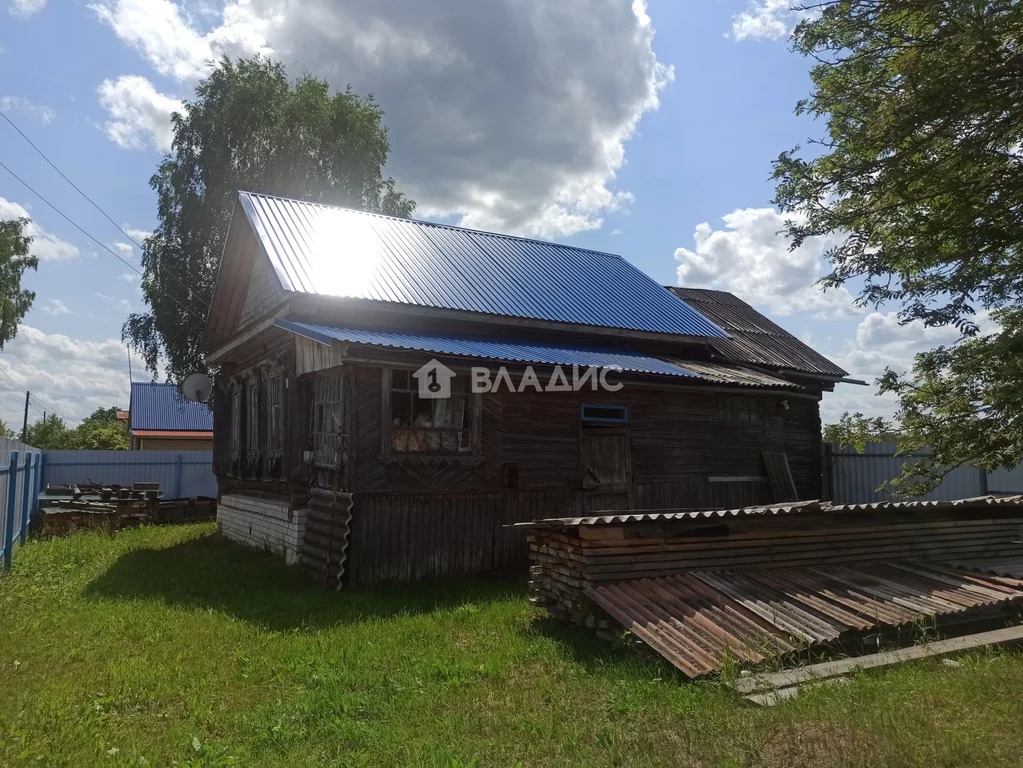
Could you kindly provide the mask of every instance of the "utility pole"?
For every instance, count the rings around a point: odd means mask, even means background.
[[[23,424],[23,429],[21,435],[21,442],[24,443],[27,437],[28,415],[30,396],[30,392],[26,390],[26,395]]]

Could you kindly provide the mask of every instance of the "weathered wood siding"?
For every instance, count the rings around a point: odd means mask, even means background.
[[[629,436],[632,501],[608,499],[610,508],[644,508],[765,503],[772,501],[762,455],[765,450],[786,452],[800,498],[817,498],[821,491],[821,454],[819,404],[815,398],[795,397],[782,391],[775,394],[687,390],[660,390],[626,385],[620,392],[499,393],[482,395],[481,462],[475,466],[441,460],[381,461],[381,375],[378,367],[361,365],[357,373],[358,404],[354,429],[358,457],[352,487],[359,491],[464,490],[506,488],[511,475],[516,489],[565,488],[582,490],[581,437],[583,430],[602,430],[580,422],[580,407],[583,402],[628,406],[630,423],[621,427]],[[596,487],[590,494],[602,494],[604,490]]]
[[[303,562],[322,575],[326,575],[325,561],[331,562],[331,575],[339,566],[343,568],[341,583],[346,588],[476,575],[514,568],[525,568],[528,552],[525,538],[521,531],[504,527],[511,524],[560,514],[567,504],[566,492],[536,491],[453,493],[355,493],[350,525],[340,511],[331,526],[329,506],[318,502],[316,519],[311,525],[315,535],[303,553]]]
[[[284,297],[280,282],[269,261],[262,253],[258,253],[253,258],[247,286],[238,321],[238,328],[243,329],[253,322],[259,320],[271,310]]]

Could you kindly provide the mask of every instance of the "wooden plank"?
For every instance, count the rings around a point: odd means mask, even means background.
[[[781,502],[798,501],[798,495],[786,453],[773,451],[763,451],[762,454],[773,494],[776,501]]]
[[[835,677],[862,670],[886,667],[909,661],[962,652],[973,649],[995,645],[999,646],[1023,642],[1023,626],[1016,626],[928,643],[865,656],[853,657],[772,673],[753,675],[736,681],[730,685],[740,693],[745,695],[790,687]]]

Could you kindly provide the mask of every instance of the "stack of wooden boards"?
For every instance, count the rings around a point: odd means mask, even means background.
[[[1023,496],[1001,498],[985,497],[949,502],[911,502],[837,506],[814,501],[744,509],[707,511],[671,510],[548,520],[525,524],[532,562],[530,586],[533,600],[557,617],[592,626],[595,602],[629,628],[693,622],[709,631],[707,638],[693,640],[701,661],[676,664],[689,674],[704,674],[719,665],[714,654],[699,651],[700,642],[719,636],[722,625],[704,611],[740,619],[737,625],[765,623],[756,643],[768,638],[782,649],[802,640],[832,640],[847,631],[904,623],[908,616],[954,614],[979,606],[1014,600],[1023,595],[1018,584],[918,563],[979,562],[1023,556]],[[770,618],[795,607],[801,618],[787,626]],[[701,574],[683,589],[668,577]],[[740,659],[742,642],[723,641]],[[744,584],[739,600],[726,587],[740,582]],[[860,566],[879,563],[880,574]],[[624,610],[619,597],[630,596]],[[642,582],[649,590],[635,589]],[[838,629],[821,629],[831,623]]]

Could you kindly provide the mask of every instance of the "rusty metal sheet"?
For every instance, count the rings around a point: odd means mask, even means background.
[[[707,572],[638,579],[587,588],[586,595],[689,677],[697,677],[719,671],[728,656],[751,664],[801,647],[829,644],[852,633],[908,624],[924,617],[964,615],[993,605],[1023,600],[1023,580],[965,572],[941,564],[901,561],[864,565]]]

